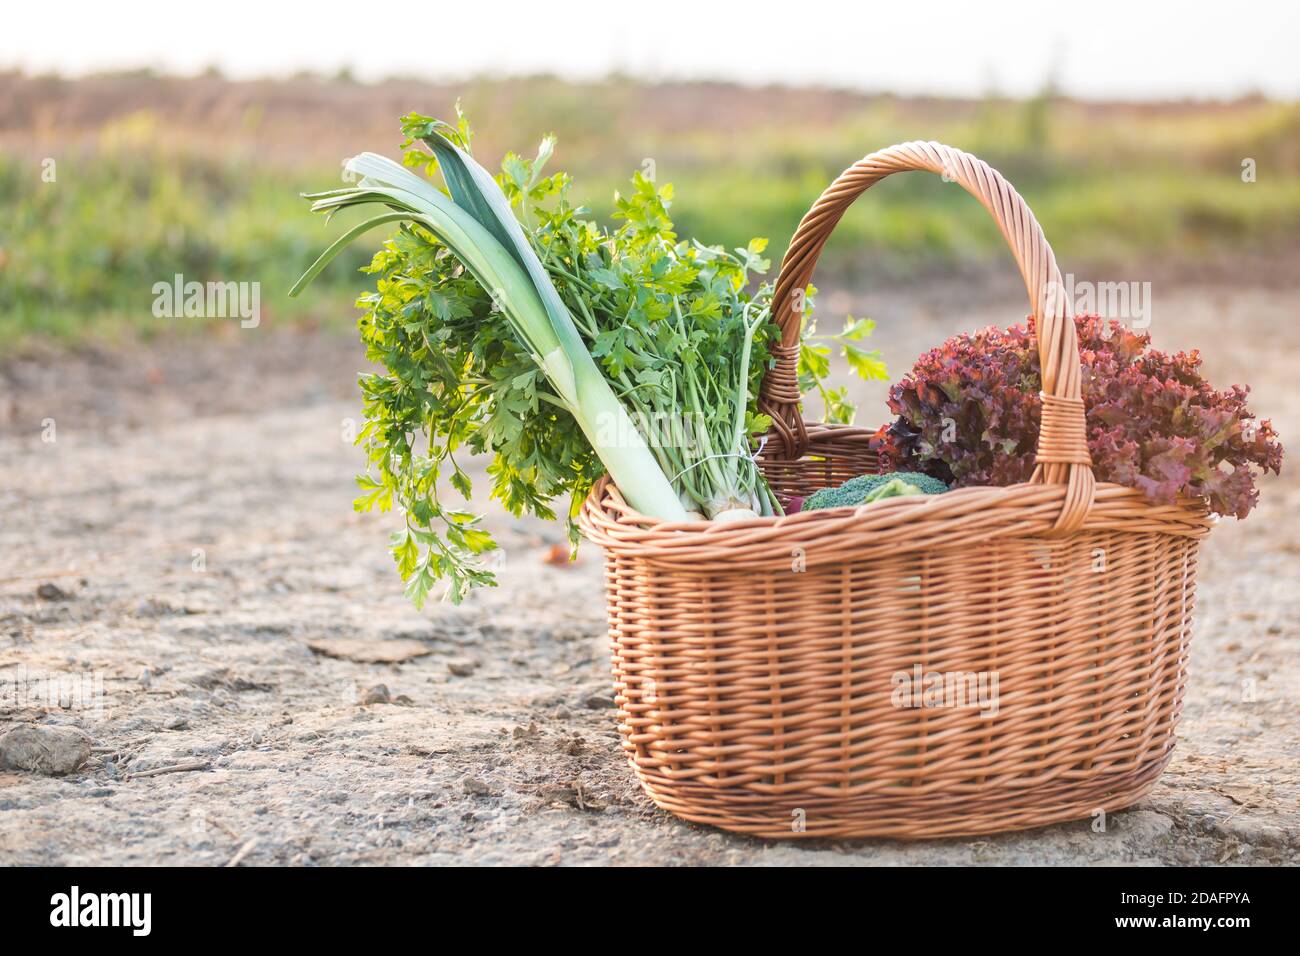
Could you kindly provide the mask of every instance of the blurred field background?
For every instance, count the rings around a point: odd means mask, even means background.
[[[1048,82],[1035,98],[944,99],[703,83],[654,84],[618,77],[586,84],[541,77],[441,85],[402,79],[362,85],[343,73],[275,81],[228,81],[215,71],[184,79],[140,71],[78,79],[0,72],[0,353],[20,351],[42,340],[90,344],[239,328],[230,321],[159,319],[151,315],[152,285],[181,272],[188,281],[261,281],[262,324],[349,328],[355,313],[346,306],[368,281],[354,271],[368,259],[365,242],[354,247],[300,300],[288,300],[287,288],[340,228],[310,214],[296,194],[337,185],[342,158],[365,149],[398,156],[398,116],[412,110],[448,118],[459,98],[476,128],[475,154],[494,171],[504,150],[531,151],[547,131],[560,137],[552,168],[572,172],[577,196],[603,214],[632,172],[652,160],[658,181],[676,186],[673,212],[681,235],[737,246],[754,236],[768,236],[774,267],[803,212],[837,172],[869,150],[909,139],[937,139],[972,151],[1002,171],[1028,199],[1067,270],[1108,270],[1108,278],[1143,279],[1156,269],[1207,277],[1253,273],[1263,282],[1300,249],[1300,104],[1251,98],[1231,102],[1093,103],[1059,97]],[[990,219],[969,196],[933,177],[909,176],[887,180],[846,217],[825,257],[826,272],[850,284],[1012,268]],[[1243,183],[1242,163],[1255,163],[1257,182]],[[55,160],[53,183],[41,178],[47,159]]]

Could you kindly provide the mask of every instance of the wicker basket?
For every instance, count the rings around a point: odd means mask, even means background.
[[[800,309],[794,292],[808,285],[821,249],[846,208],[868,187],[893,172],[924,169],[961,184],[994,216],[1019,265],[1037,321],[1044,401],[1035,474],[1029,483],[884,500],[870,505],[719,525],[667,523],[636,514],[607,480],[592,490],[579,519],[586,535],[604,548],[618,718],[624,747],[645,790],[657,805],[689,820],[768,837],[937,837],[1027,828],[1123,808],[1147,793],[1170,758],[1184,688],[1198,545],[1212,521],[1199,501],[1154,507],[1132,489],[1094,481],[1087,450],[1076,338],[1055,259],[1036,221],[1018,194],[990,166],[954,148],[918,141],[881,150],[848,168],[805,215],[783,262],[774,304],[784,341],[762,394],[775,423],[762,468],[779,492],[803,494],[877,468],[866,429],[803,424],[795,371]],[[936,674],[949,692],[932,694]]]

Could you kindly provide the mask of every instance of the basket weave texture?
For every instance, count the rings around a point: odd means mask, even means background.
[[[1026,484],[882,500],[870,505],[721,524],[664,522],[635,513],[606,479],[592,489],[579,518],[585,535],[604,548],[617,710],[623,746],[645,791],[657,805],[686,819],[765,837],[956,836],[1039,826],[1126,807],[1148,792],[1170,757],[1185,684],[1198,545],[1212,520],[1197,500],[1157,507],[1132,489],[1094,481],[1087,450],[1076,338],[1054,256],[1025,202],[996,171],[968,154],[936,143],[907,143],[871,154],[842,173],[805,216],[783,261],[773,304],[783,340],[761,398],[775,425],[760,466],[777,491],[799,496],[879,468],[866,429],[803,423],[795,369],[804,289],[834,225],[858,195],[893,171],[928,170],[964,187],[994,216],[1022,272],[1036,321],[1043,380],[1043,411],[1035,474]]]

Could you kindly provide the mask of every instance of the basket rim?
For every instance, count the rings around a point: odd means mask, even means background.
[[[1205,536],[1217,521],[1201,499],[1181,498],[1172,505],[1152,504],[1139,490],[1109,482],[1098,482],[1089,516],[1076,531],[1052,532],[1068,491],[1065,485],[1026,482],[1008,486],[984,486],[953,489],[942,494],[891,498],[851,508],[820,509],[783,516],[765,516],[725,523],[702,521],[673,522],[644,515],[630,507],[607,475],[591,488],[577,519],[588,540],[620,555],[640,557],[664,566],[691,569],[706,561],[725,561],[728,569],[789,568],[792,548],[805,549],[809,566],[839,563],[851,553],[855,559],[937,548],[969,545],[1002,537],[1041,537],[1058,540],[1101,531],[1154,532],[1193,539]]]

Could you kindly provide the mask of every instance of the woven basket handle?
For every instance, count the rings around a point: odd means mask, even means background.
[[[961,185],[983,205],[997,223],[1014,256],[1026,286],[1035,320],[1041,366],[1043,403],[1034,482],[1067,484],[1066,499],[1055,529],[1064,533],[1079,527],[1091,507],[1094,483],[1087,446],[1084,409],[1080,389],[1081,370],[1074,324],[1055,258],[1036,219],[1016,190],[986,163],[963,151],[934,142],[909,142],[874,152],[848,168],[825,191],[801,221],[783,260],[773,299],[773,314],[782,331],[776,366],[766,375],[759,404],[772,418],[788,459],[799,458],[807,449],[807,436],[800,412],[797,361],[803,309],[803,290],[810,284],[821,251],[845,211],[861,193],[893,172],[927,170]]]

